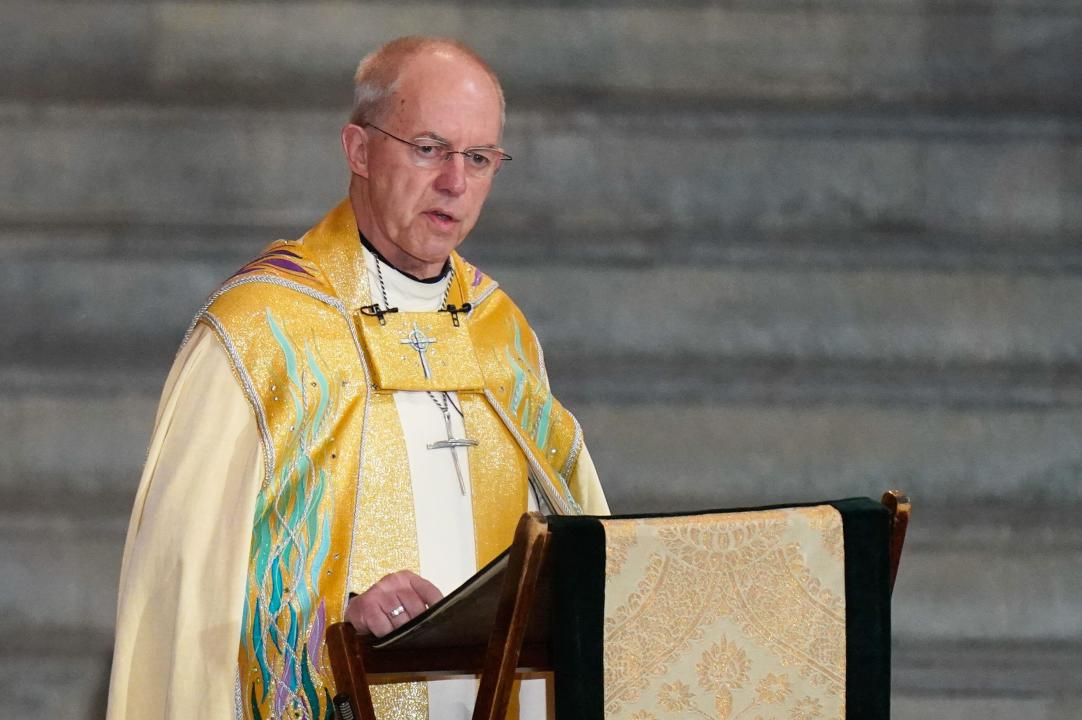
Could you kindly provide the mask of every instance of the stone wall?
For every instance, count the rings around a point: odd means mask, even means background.
[[[0,690],[16,717],[100,718],[103,712],[121,545],[160,387],[183,329],[208,292],[266,241],[299,234],[344,194],[347,178],[335,137],[347,109],[355,60],[383,40],[411,32],[446,32],[474,44],[504,78],[510,105],[506,144],[516,158],[499,176],[485,216],[463,251],[512,292],[539,329],[556,391],[579,417],[616,511],[671,510],[879,494],[889,486],[908,490],[917,505],[895,596],[895,718],[1068,720],[1082,716],[1082,693],[1071,682],[1082,656],[1082,330],[1082,5],[1068,0],[778,0],[593,2],[354,3],[257,0],[182,3],[145,0],[0,0],[0,246],[6,259],[0,271],[0,534]]]

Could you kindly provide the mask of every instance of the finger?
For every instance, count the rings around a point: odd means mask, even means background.
[[[397,597],[400,604],[406,609],[406,613],[411,618],[415,617],[423,613],[427,609],[427,605],[419,595],[415,592],[412,586],[397,593]]]
[[[366,592],[351,599],[347,606],[346,619],[350,621],[359,632],[371,634],[379,637],[388,633],[394,628],[388,617],[384,608],[393,606],[395,602],[394,595],[374,586]]]
[[[391,591],[404,598],[408,595],[416,594],[426,607],[442,599],[443,595],[434,584],[409,570],[401,570],[383,578],[379,583],[380,587]]]
[[[393,628],[397,628],[407,623],[414,616],[419,613],[416,608],[422,604],[416,595],[407,585],[402,589],[386,589],[380,586],[380,591],[376,595],[380,608]],[[402,580],[396,578],[385,583],[381,580],[381,585],[402,585]]]
[[[385,611],[374,602],[371,606],[366,608],[363,617],[369,631],[376,637],[381,637],[387,634],[393,630],[394,626],[391,619]]]
[[[385,612],[392,626],[396,629],[409,622],[413,615],[409,612],[404,604],[398,603]]]
[[[426,606],[431,606],[443,598],[442,592],[431,582],[415,574],[411,573],[410,582],[411,587],[419,596]]]
[[[348,603],[344,615],[344,619],[351,624],[359,634],[374,634],[369,626],[365,616],[367,607],[364,595],[351,598]]]

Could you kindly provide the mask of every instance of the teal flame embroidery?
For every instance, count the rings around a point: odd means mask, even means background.
[[[327,609],[319,593],[319,581],[330,547],[332,509],[327,472],[312,458],[324,423],[334,409],[336,383],[331,382],[310,342],[299,348],[268,308],[265,319],[284,359],[287,381],[281,395],[288,391],[293,420],[286,444],[256,502],[248,590],[242,621],[242,643],[255,659],[259,676],[248,680],[252,717],[262,720],[261,709],[269,702],[270,717],[292,716],[315,720],[331,718],[334,713],[325,690],[320,694],[323,673],[320,663]]]
[[[504,354],[513,379],[509,408],[513,416],[518,420],[520,429],[530,435],[539,449],[544,450],[547,446],[554,399],[550,391],[538,376],[538,370],[527,357],[523,346],[521,329],[517,322],[512,320],[513,344],[504,348]]]
[[[540,370],[526,355],[522,340],[522,332],[518,322],[510,320],[513,339],[511,346],[504,346],[504,357],[511,374],[512,382],[509,400],[509,409],[512,416],[518,423],[520,429],[530,438],[541,453],[543,461],[549,462],[549,445],[554,399],[548,384],[540,377]],[[559,486],[559,490],[575,512],[582,512],[570,491],[567,479],[559,469],[552,467]]]

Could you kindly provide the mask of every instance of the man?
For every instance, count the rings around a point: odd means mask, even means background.
[[[357,69],[354,111],[341,136],[350,172],[349,198],[297,241],[276,242],[222,285],[195,320],[166,383],[124,553],[109,718],[330,717],[333,688],[322,637],[327,625],[344,617],[362,631],[382,635],[420,613],[507,546],[520,513],[534,506],[555,513],[607,513],[607,507],[576,422],[549,393],[540,346],[520,312],[492,280],[454,253],[474,225],[502,162],[503,94],[495,75],[470,49],[453,41],[405,37],[376,50]],[[375,698],[381,718],[468,716],[472,680],[383,687]],[[543,690],[523,686],[523,714],[543,712]]]

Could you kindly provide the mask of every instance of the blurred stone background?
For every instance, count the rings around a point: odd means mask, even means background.
[[[554,387],[581,420],[615,511],[669,510],[871,495],[896,486],[913,495],[915,513],[895,595],[895,718],[1078,720],[1082,715],[1082,367],[1082,5],[1078,0],[687,0],[395,3],[264,1],[0,0],[0,309],[0,691],[8,718],[99,718],[103,716],[121,546],[161,384],[188,320],[219,281],[271,239],[297,236],[345,194],[347,176],[337,145],[356,60],[387,38],[414,32],[447,33],[476,45],[505,81],[510,111],[505,143],[513,155],[465,252],[517,297],[545,341]]]

